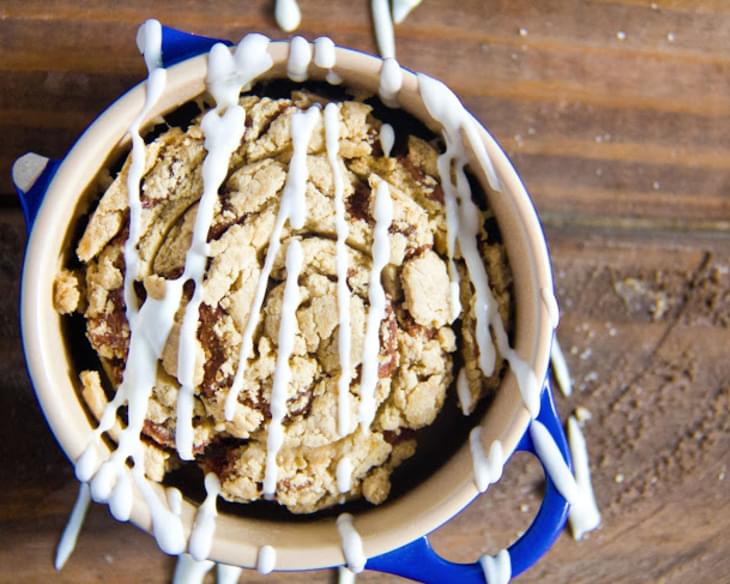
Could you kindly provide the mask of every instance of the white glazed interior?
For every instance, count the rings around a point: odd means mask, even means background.
[[[85,448],[93,427],[78,397],[78,379],[68,357],[69,348],[61,331],[61,319],[52,306],[52,281],[62,263],[70,226],[75,221],[80,197],[111,156],[124,143],[130,122],[143,105],[145,88],[140,84],[106,110],[75,144],[51,182],[29,238],[23,274],[21,309],[25,352],[35,389],[51,428],[70,459],[75,460]],[[504,188],[501,193],[491,193],[489,199],[504,238],[514,278],[517,312],[515,340],[518,354],[532,366],[539,380],[545,376],[552,333],[548,311],[541,299],[540,289],[552,290],[550,266],[543,234],[533,207],[520,180],[502,150],[485,130],[482,138]],[[472,480],[472,463],[467,443],[439,471],[404,496],[355,516],[355,526],[362,537],[365,554],[370,557],[392,550],[432,531],[461,510],[478,494]],[[277,569],[291,570],[312,569],[344,563],[333,518],[286,524],[280,522],[220,515],[211,557],[215,560],[247,567],[255,566],[258,546],[272,543],[277,549]],[[530,422],[514,376],[510,371],[483,422],[482,438],[485,446],[499,438],[506,452],[512,452]],[[167,89],[150,117],[169,111],[205,90],[206,57],[199,56],[169,68]],[[375,57],[347,49],[338,49],[336,71],[348,85],[377,92],[381,60]],[[418,97],[416,76],[405,72],[400,98],[402,107],[437,130]],[[278,42],[269,46],[275,65],[265,78],[285,77],[288,43]],[[131,520],[143,529],[150,530],[150,516],[140,496],[136,497]],[[196,507],[186,502],[183,507],[183,520],[189,530]],[[486,178],[474,163],[471,168],[487,191]],[[323,78],[324,72],[311,65],[311,78]]]

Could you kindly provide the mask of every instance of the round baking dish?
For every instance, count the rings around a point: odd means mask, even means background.
[[[77,395],[77,373],[71,365],[60,318],[52,304],[53,279],[61,266],[74,221],[85,204],[83,195],[97,175],[128,143],[127,129],[144,104],[145,86],[140,84],[109,106],[84,133],[62,161],[49,161],[36,155],[26,155],[14,165],[14,180],[22,201],[29,232],[22,278],[21,321],[25,357],[37,396],[55,436],[70,459],[75,462],[85,448],[94,427]],[[484,581],[479,564],[456,565],[436,557],[424,537],[466,507],[479,494],[474,482],[470,449],[467,442],[441,468],[402,497],[357,514],[354,519],[368,560],[367,567],[428,581]],[[491,135],[479,124],[480,137],[501,184],[501,191],[490,190],[486,174],[470,147],[471,170],[482,185],[498,221],[513,274],[516,311],[515,350],[546,386],[550,348],[554,331],[553,283],[546,243],[534,207],[511,163]],[[343,564],[343,554],[334,519],[324,518],[286,523],[222,514],[219,518],[210,559],[254,568],[260,545],[276,542],[278,570],[314,569]],[[177,107],[204,92],[207,63],[204,53],[217,41],[165,28],[163,32],[163,62],[169,67],[166,90],[149,115],[150,120]],[[517,449],[533,451],[528,427],[532,418],[525,408],[515,376],[509,370],[498,393],[481,422],[483,446],[500,439],[506,458]],[[547,476],[546,499],[531,528],[510,549],[513,576],[525,570],[547,550],[557,536],[567,517],[567,504]],[[348,86],[377,93],[383,61],[376,56],[337,47],[335,71]],[[428,114],[419,95],[416,75],[403,69],[403,84],[398,97],[401,107],[437,132],[439,127]],[[564,459],[570,464],[564,437],[547,388],[543,395],[539,419],[553,436]],[[274,65],[261,79],[285,78],[289,43],[281,40],[268,46]],[[140,495],[136,495],[131,521],[148,532],[151,527],[150,514]],[[191,528],[196,507],[186,500],[181,514],[187,530]],[[310,66],[310,79],[323,79],[326,71]]]

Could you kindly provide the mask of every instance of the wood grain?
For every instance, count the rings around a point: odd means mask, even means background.
[[[730,4],[721,0],[466,1],[426,0],[397,30],[398,57],[404,65],[444,79],[505,146],[527,185],[547,227],[563,319],[558,333],[576,382],[575,395],[557,400],[564,417],[581,405],[594,416],[585,426],[603,527],[580,543],[565,535],[522,582],[728,582],[730,566],[730,503],[727,474],[730,457],[730,331]],[[198,2],[93,2],[7,0],[0,5],[0,134],[0,380],[0,408],[8,416],[0,428],[0,562],[0,582],[170,582],[173,561],[158,552],[149,536],[112,520],[104,508],[94,507],[75,554],[61,573],[53,572],[51,556],[77,490],[71,467],[49,433],[25,373],[17,325],[17,301],[24,229],[9,179],[10,162],[28,150],[59,158],[96,114],[145,74],[133,41],[137,24],[152,15],[177,28],[234,39],[253,29],[277,36],[269,0]],[[501,483],[433,535],[434,546],[449,559],[469,562],[510,542],[529,522],[539,503],[541,477],[536,461],[520,455],[511,462]],[[339,43],[374,52],[367,2],[300,0],[304,16],[301,33],[311,39],[325,32]],[[328,582],[331,572],[243,577],[246,582]],[[363,582],[393,582],[397,578],[366,573]]]

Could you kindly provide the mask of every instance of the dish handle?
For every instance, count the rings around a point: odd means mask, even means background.
[[[19,197],[26,225],[26,232],[29,234],[44,198],[48,186],[60,165],[60,161],[52,160],[38,154],[30,152],[17,159],[13,164],[11,173],[14,186]]]
[[[425,583],[458,582],[465,584],[504,584],[509,580],[497,578],[498,582],[488,582],[480,563],[460,564],[443,559],[431,548],[428,536],[424,536],[403,547],[370,559],[366,562],[366,568],[398,575]],[[536,516],[527,531],[508,548],[511,565],[511,577],[516,577],[531,567],[548,551],[560,534],[567,519],[569,504],[558,491],[545,469],[545,465],[536,452],[528,428],[517,446],[517,451],[528,452],[537,457],[543,467],[546,484],[544,499]],[[567,443],[552,397],[548,381],[543,393],[540,413],[537,418],[547,428],[572,471],[572,466]]]
[[[162,25],[162,62],[164,67],[169,67],[184,60],[209,51],[214,44],[222,43],[230,47],[233,43],[231,41],[198,35]]]

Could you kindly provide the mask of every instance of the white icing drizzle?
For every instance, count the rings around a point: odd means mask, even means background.
[[[355,574],[349,569],[342,566],[338,568],[338,584],[354,584],[356,580]]]
[[[285,32],[291,32],[297,29],[301,22],[301,12],[296,0],[276,0],[275,11],[275,18],[278,26]]]
[[[242,572],[242,567],[218,563],[217,566],[217,571],[216,578],[217,584],[237,584]]]
[[[403,82],[403,72],[398,62],[392,56],[384,59],[380,72],[379,91],[379,96],[385,105],[391,107],[398,107],[399,103],[397,97]]]
[[[312,46],[302,36],[296,36],[290,41],[289,48],[289,55],[287,67],[287,72],[288,76],[292,81],[299,82],[305,82],[308,76],[308,67],[312,58]]]
[[[494,556],[486,555],[480,557],[480,562],[484,575],[487,584],[508,584],[512,576],[511,557],[508,550],[503,549]]]
[[[384,59],[395,58],[395,43],[393,25],[388,4],[388,0],[371,0],[371,8],[377,46],[380,53]]]
[[[194,435],[192,422],[194,401],[195,371],[198,352],[197,332],[200,306],[203,300],[203,277],[205,273],[209,252],[207,237],[212,222],[219,189],[226,177],[231,156],[240,144],[245,128],[245,111],[238,103],[240,92],[259,75],[271,67],[273,61],[268,53],[269,39],[259,34],[245,36],[239,44],[234,55],[222,42],[214,45],[209,53],[207,82],[216,103],[216,109],[207,112],[201,123],[207,154],[202,167],[203,191],[196,214],[191,244],[186,254],[184,274],[178,279],[183,282],[190,280],[195,284],[193,296],[186,306],[179,339],[177,376],[181,385],[177,399],[176,420],[176,446],[181,460],[192,460]],[[175,289],[181,294],[183,289]]]
[[[149,396],[156,380],[157,363],[167,338],[180,297],[169,293],[170,289],[183,283],[168,283],[166,297],[161,302],[149,298],[138,311],[133,312],[130,319],[130,340],[127,363],[122,381],[112,401],[106,406],[98,426],[93,433],[85,450],[76,463],[76,476],[83,481],[89,481],[98,472],[91,489],[98,498],[105,501],[112,495],[114,514],[123,519],[128,518],[131,505],[131,486],[126,484],[127,478],[120,478],[127,471],[126,460],[131,456],[134,466],[132,471],[135,482],[142,493],[152,516],[153,532],[162,550],[171,554],[182,553],[185,543],[183,528],[179,517],[168,510],[144,477],[144,453],[140,438]],[[118,408],[126,402],[128,406],[128,426],[121,432],[117,448],[99,469],[100,436],[114,425]],[[144,40],[144,52],[148,65],[159,63],[160,49],[158,43],[162,38],[153,31],[160,25],[149,20],[142,28],[139,38]],[[125,253],[125,273],[134,274],[136,260],[131,258],[131,268]],[[154,77],[161,69],[154,69],[149,76]],[[133,193],[130,199],[130,208],[135,206]],[[130,241],[135,238],[130,230]]]
[[[77,498],[64,531],[58,545],[55,558],[54,566],[57,571],[61,570],[74,550],[82,527],[91,502],[89,484],[81,482],[79,492]]]
[[[364,569],[367,559],[364,554],[361,537],[356,530],[353,524],[353,516],[347,513],[343,513],[337,519],[337,526],[340,536],[343,553],[348,567],[353,573],[359,573]]]
[[[183,284],[189,279],[196,280],[196,294],[200,289],[200,264],[207,260],[206,238],[212,218],[212,210],[218,186],[227,172],[227,159],[240,140],[245,114],[237,103],[240,90],[273,63],[267,52],[268,40],[261,35],[247,35],[237,47],[235,58],[223,44],[214,45],[209,55],[208,85],[217,103],[217,110],[206,114],[202,124],[208,151],[204,164],[204,194],[200,201],[193,234],[193,242],[186,256],[184,273],[179,279],[165,282],[165,296],[160,300],[149,297],[130,321],[130,340],[127,362],[122,380],[113,399],[106,407],[85,451],[76,463],[77,478],[87,482],[98,472],[92,484],[92,492],[99,500],[109,501],[116,518],[127,519],[131,510],[131,481],[123,475],[128,472],[126,461],[131,456],[133,463],[132,476],[150,511],[154,536],[163,552],[179,555],[185,548],[185,537],[180,515],[166,506],[144,476],[144,452],[140,438],[150,394],[156,380],[158,362],[172,326],[182,295]],[[189,372],[180,363],[183,386],[178,400],[177,441],[183,457],[191,456],[192,434],[190,419],[192,407]],[[117,448],[98,470],[99,460],[100,436],[114,425],[118,408],[125,403],[128,407],[128,426],[121,432]],[[190,355],[190,338],[195,336],[197,312],[189,305],[185,312],[196,316],[185,319],[180,341],[182,356]],[[159,50],[153,49],[150,54],[158,53],[158,57],[146,59],[148,64],[159,60]],[[140,37],[149,38],[146,23],[145,32]]]
[[[269,545],[265,545],[259,548],[257,558],[257,564],[256,568],[259,573],[264,574],[269,574],[274,570],[276,562],[276,549]]]
[[[179,555],[177,562],[173,579],[173,584],[203,584],[205,576],[214,567],[214,562],[207,560],[197,561],[189,554],[183,553]]]
[[[462,412],[462,413],[467,416],[472,413],[473,401],[468,380],[466,373],[466,369],[462,368],[459,372],[457,378],[457,394]]]
[[[412,10],[420,4],[422,0],[392,0],[392,14],[394,23],[401,24]]]
[[[372,263],[369,280],[368,291],[369,305],[362,357],[360,393],[361,397],[359,412],[359,418],[363,431],[367,434],[375,413],[375,391],[378,381],[380,338],[380,325],[385,316],[386,298],[381,281],[381,274],[390,257],[390,244],[388,232],[393,216],[393,207],[388,184],[385,180],[379,180],[376,191],[375,210],[375,223],[372,247]]]
[[[568,366],[563,353],[558,342],[557,335],[555,335],[552,342],[550,356],[552,368],[557,384],[564,396],[569,397],[572,393],[572,381]]]
[[[217,498],[220,494],[221,486],[218,477],[213,473],[209,473],[205,475],[204,484],[206,491],[206,497],[202,504],[198,508],[189,541],[189,554],[197,561],[201,561],[208,558],[212,546],[216,523],[217,511],[216,504]]]
[[[348,456],[343,456],[338,462],[336,469],[336,480],[339,494],[346,493],[351,490],[352,482],[352,462]]]
[[[339,108],[335,103],[328,103],[324,111],[324,120],[327,154],[333,176],[335,208],[335,219],[337,236],[336,249],[337,292],[338,312],[338,347],[341,371],[338,380],[338,432],[342,437],[352,431],[350,411],[350,383],[352,378],[351,353],[350,290],[347,282],[348,262],[347,238],[349,233],[349,227],[345,217],[344,186],[341,161],[339,155],[339,135],[340,131]]]
[[[289,362],[294,346],[297,325],[296,312],[300,302],[298,279],[303,263],[303,254],[300,242],[296,239],[291,239],[286,252],[286,279],[282,305],[278,338],[278,351],[271,395],[271,418],[267,433],[267,448],[265,474],[263,484],[263,493],[266,498],[272,498],[276,490],[278,471],[277,456],[285,438],[282,423],[285,416],[289,385],[292,377]]]
[[[316,66],[327,70],[326,81],[333,85],[337,85],[341,83],[342,79],[333,69],[336,64],[336,55],[334,42],[329,37],[318,37],[314,43],[314,61]]]
[[[144,58],[148,71],[145,104],[131,124],[129,132],[132,142],[131,160],[127,177],[129,216],[129,234],[124,246],[125,271],[124,278],[124,296],[126,307],[126,317],[131,326],[138,312],[138,301],[133,285],[139,274],[139,257],[137,246],[141,234],[142,210],[140,199],[140,187],[142,175],[145,169],[145,145],[140,133],[140,126],[159,99],[166,85],[166,71],[162,66],[161,49],[162,35],[160,22],[151,18],[138,28],[137,45]]]
[[[569,521],[574,538],[579,541],[584,534],[598,527],[601,521],[601,516],[595,498],[592,486],[588,458],[588,453],[586,443],[578,422],[574,417],[570,416],[568,420],[568,440],[574,467],[574,472],[579,494],[577,501],[571,507],[569,513]]]
[[[205,114],[201,126],[205,139],[206,156],[202,166],[203,192],[196,214],[191,244],[186,254],[184,275],[180,279],[193,281],[195,285],[193,296],[186,306],[180,332],[177,365],[177,376],[181,385],[177,400],[176,431],[176,446],[181,460],[193,460],[193,411],[196,361],[198,357],[198,346],[197,333],[200,306],[203,300],[203,279],[206,269],[209,252],[207,237],[212,222],[219,189],[226,177],[231,156],[238,147],[244,134],[245,111],[239,104],[229,105],[222,116],[217,108]],[[211,52],[211,61],[218,53],[232,60],[230,53],[227,49],[222,53]],[[236,87],[240,92],[240,84]]]
[[[517,379],[524,403],[533,418],[539,413],[540,386],[533,370],[510,346],[496,302],[489,285],[488,277],[477,242],[477,238],[481,224],[481,213],[471,197],[471,190],[464,170],[468,160],[461,135],[462,131],[475,131],[472,119],[456,96],[441,82],[422,74],[418,74],[419,89],[423,102],[429,113],[441,125],[447,151],[438,158],[438,169],[445,196],[447,220],[447,242],[449,246],[449,271],[453,283],[456,271],[452,263],[454,238],[458,239],[460,250],[475,290],[474,308],[476,319],[476,334],[479,351],[479,367],[486,376],[493,374],[496,361],[496,352],[490,336],[490,326],[494,333],[499,351],[508,362]],[[452,179],[452,170],[455,165],[456,183]],[[458,213],[453,212],[458,198]],[[484,158],[490,163],[484,151]]]
[[[502,446],[500,440],[494,440],[490,447],[488,456],[484,451],[481,439],[481,426],[476,426],[471,431],[469,437],[473,466],[475,484],[480,492],[485,492],[490,484],[497,482],[501,478],[505,460]]]
[[[288,219],[292,228],[297,229],[303,228],[306,212],[305,192],[308,173],[306,158],[308,145],[315,126],[322,116],[317,105],[311,107],[305,112],[296,112],[292,117],[291,126],[293,151],[289,166],[286,185],[280,199],[279,211],[271,234],[263,267],[257,285],[248,320],[243,333],[238,366],[232,385],[225,402],[225,416],[227,420],[232,420],[243,381],[246,365],[252,349],[253,334],[258,324],[270,273],[281,243],[280,238],[284,224]]]
[[[572,505],[577,501],[579,494],[576,482],[560,452],[559,448],[545,426],[537,420],[533,420],[530,425],[529,430],[535,449],[547,472],[561,495]]]
[[[559,323],[560,315],[557,301],[551,288],[542,287],[540,290],[542,300],[548,314],[552,329],[556,329]]]
[[[383,153],[385,157],[390,157],[390,154],[395,141],[395,136],[393,127],[389,124],[383,123],[380,129],[379,136],[381,146]]]

